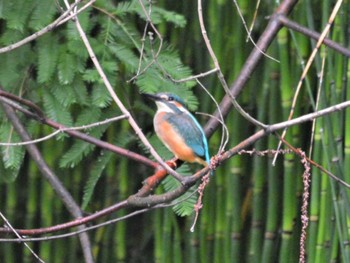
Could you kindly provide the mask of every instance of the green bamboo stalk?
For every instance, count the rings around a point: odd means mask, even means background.
[[[251,217],[252,215],[250,230],[249,243],[247,257],[247,262],[259,262],[261,259],[263,243],[264,231],[263,225],[265,220],[265,207],[266,203],[265,198],[266,193],[265,188],[267,180],[266,177],[267,164],[266,159],[259,156],[254,156],[253,160],[252,173],[252,190],[247,190],[252,192],[252,206]],[[258,102],[264,105],[268,105],[269,99],[269,87],[266,81],[262,82],[265,83],[262,87],[261,94],[261,100]],[[268,109],[267,107],[262,107],[258,112],[258,120],[266,122]],[[256,150],[263,150],[267,148],[266,140],[261,140],[256,143]]]
[[[334,231],[334,235],[332,239],[331,248],[332,248],[329,262],[334,263],[339,261],[339,243],[338,232],[336,231]]]
[[[221,262],[223,261],[222,257],[224,253],[223,249],[224,247],[224,238],[223,234],[226,229],[225,224],[225,209],[222,209],[223,206],[225,206],[224,193],[224,184],[225,186],[224,179],[226,178],[216,176],[215,181],[216,187],[215,185],[216,191],[216,201],[214,213],[215,213],[215,217],[214,248],[213,254],[214,262]]]
[[[242,169],[239,167],[243,167],[242,163],[241,158],[235,158],[232,163],[231,169],[232,171],[232,182],[231,186],[235,186],[234,192],[233,190],[231,193],[229,187],[227,190],[227,197],[231,197],[227,200],[232,202],[231,207],[232,205],[232,219],[231,224],[227,224],[231,227],[227,229],[228,233],[227,242],[227,251],[226,253],[229,258],[229,262],[236,258],[239,261],[241,261],[243,257],[242,249],[244,237],[242,231],[242,220],[247,219],[242,217],[242,210],[241,212],[242,204],[242,189],[238,190],[238,186],[242,184]],[[227,181],[230,182],[230,180]]]
[[[154,239],[154,261],[157,263],[161,263],[162,261],[163,248],[162,233],[162,211],[157,209],[154,213],[153,219]]]
[[[321,217],[320,212],[320,208],[321,199],[320,201],[321,193],[321,179],[323,175],[318,168],[313,167],[311,174],[312,174],[311,181],[312,182],[310,192],[310,219],[308,237],[308,245],[307,249],[309,262],[317,262],[315,256],[316,258],[317,242],[317,238],[319,229],[319,221]],[[322,147],[320,129],[321,131],[321,124],[318,120],[315,127],[314,146],[313,154],[312,156],[313,160],[318,161],[322,159]]]
[[[13,220],[14,220],[16,212],[17,189],[15,183],[11,183],[6,185],[6,198],[4,206],[5,207],[4,211],[1,212],[5,214],[5,215],[7,219],[13,225],[15,225]],[[7,262],[16,262],[16,260],[20,259],[22,253],[18,253],[18,246],[15,244],[11,243],[5,244],[7,243],[3,244],[4,252],[2,255],[4,256],[4,261]],[[3,212],[6,211],[6,213]]]
[[[276,256],[277,248],[276,244],[277,236],[278,222],[281,215],[279,212],[281,207],[280,208],[281,185],[282,181],[281,180],[282,169],[280,161],[277,161],[275,167],[269,165],[267,170],[268,174],[267,205],[266,220],[265,225],[266,223],[264,242],[262,253],[262,257],[261,262],[269,262],[273,261]],[[269,89],[270,96],[269,105],[269,123],[275,123],[280,121],[281,115],[278,113],[281,111],[279,102],[280,100],[280,96],[279,91],[276,80],[274,77],[275,70],[273,66],[269,68],[270,72]],[[275,149],[277,146],[277,140],[271,136],[268,140],[268,149]]]
[[[199,233],[199,238],[200,242],[199,244],[200,262],[213,262],[214,251],[213,247],[215,235],[216,212],[215,205],[216,207],[215,198],[209,198],[216,195],[214,187],[210,187],[206,189],[203,203],[206,207],[201,210],[200,220],[201,218],[200,224],[196,228]]]
[[[108,166],[108,181],[112,182],[117,174],[118,181],[119,191],[118,200],[124,200],[129,195],[131,191],[130,186],[131,186],[130,182],[129,171],[129,161],[124,158],[122,158],[120,162],[119,169],[115,164],[115,162],[109,162],[114,165]],[[126,241],[127,239],[127,226],[126,221],[122,221],[116,225],[115,233],[116,237],[117,248],[115,252],[116,253],[116,257],[118,261],[122,261],[126,259],[127,253]],[[121,125],[121,134],[128,134],[129,125],[124,121]],[[109,129],[109,138],[113,139],[113,135],[117,133],[116,128],[112,129]],[[111,193],[115,192],[115,188],[111,183],[108,191],[108,195],[112,197]],[[120,215],[121,216],[125,214],[124,210]],[[113,202],[112,200],[109,201]]]
[[[162,248],[163,248],[161,258],[161,262],[170,262],[172,249],[172,241],[171,237],[172,227],[171,215],[172,211],[168,209],[166,209],[162,211],[163,222],[162,225],[162,243],[163,241]]]
[[[339,178],[343,179],[343,169],[342,171],[343,163],[342,152],[343,147],[342,140],[337,139],[343,137],[342,131],[343,114],[339,113],[325,118],[325,134],[327,145],[324,144],[329,154],[327,160],[329,169],[333,168],[332,170],[336,173]],[[342,211],[347,210],[350,203],[349,202],[348,195],[343,192],[343,188],[339,188],[332,180],[331,187],[332,185],[332,197],[337,229],[339,231],[338,235],[340,240],[340,249],[345,261],[350,259],[350,252],[348,247],[343,245],[349,238],[349,234],[346,230],[348,229],[348,219],[347,215],[342,213]],[[330,81],[331,85],[327,86],[328,98],[323,100],[325,105],[329,103],[333,105],[343,100],[342,91],[342,83],[341,79],[336,80],[332,77],[339,75],[334,72],[337,71],[343,72],[343,64],[333,65],[331,58],[329,64],[328,62],[327,72],[329,72],[330,79],[326,78],[326,80]]]
[[[183,256],[189,263],[194,263],[198,262],[199,256],[198,250],[199,244],[198,231],[196,231],[193,233],[189,231],[185,231],[185,236],[184,234],[185,240],[185,246],[186,250]],[[190,229],[191,227],[192,222],[190,220],[186,220],[187,224],[186,225],[186,229]]]
[[[54,205],[55,207],[55,195],[50,185],[41,177],[39,181],[40,185],[41,185],[40,190],[40,199],[30,201],[33,202],[39,202],[40,208],[39,214],[40,218],[41,225],[44,226],[44,225],[49,226],[54,224],[55,219],[60,220],[55,216],[56,212],[61,210],[55,210]],[[54,156],[52,154],[52,149],[55,149],[55,151],[59,152],[59,146],[55,145],[55,140],[47,141],[46,147],[41,148],[42,156],[49,156],[45,160],[50,167],[51,164],[54,168],[55,163],[53,160]],[[40,242],[40,256],[45,259],[51,259],[55,252],[52,248],[52,245],[48,242]],[[60,242],[56,242],[57,249],[61,248],[59,247]],[[36,197],[34,196],[28,196],[28,200]]]
[[[292,236],[295,229],[294,226],[296,218],[297,207],[296,183],[298,174],[295,173],[296,169],[296,159],[294,154],[284,156],[284,177],[283,185],[284,183],[283,200],[282,225],[282,240],[280,252],[280,261],[287,262],[285,261],[293,262],[297,259],[291,248]],[[280,70],[280,84],[283,118],[284,120],[288,119],[290,109],[293,95],[291,87],[291,72],[289,55],[287,43],[288,43],[288,31],[285,29],[281,29],[278,35]],[[285,139],[290,142],[293,142],[293,145],[300,145],[295,136],[294,135],[296,127],[291,127],[288,132]]]
[[[173,243],[171,259],[169,262],[179,263],[183,262],[183,258],[181,242],[181,235],[179,225],[177,221],[176,215],[173,213],[170,215],[172,216],[172,220],[174,227],[173,240],[172,245]]]
[[[325,257],[329,254],[329,250],[327,246],[327,240],[328,242],[326,235],[327,230],[332,224],[330,225],[327,223],[331,223],[326,219],[329,219],[329,210],[330,206],[328,189],[329,187],[329,179],[324,176],[322,176],[321,183],[320,204],[319,225],[317,233],[317,240],[315,256],[315,262],[325,262],[327,261],[327,257]]]

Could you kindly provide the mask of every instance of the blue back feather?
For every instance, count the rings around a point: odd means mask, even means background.
[[[209,153],[207,140],[204,133],[203,129],[193,115],[189,113],[187,114],[179,110],[174,106],[178,110],[174,111],[177,113],[167,113],[165,116],[174,128],[181,134],[185,141],[187,145],[193,149],[194,153],[198,156],[205,160],[209,164],[210,162]]]

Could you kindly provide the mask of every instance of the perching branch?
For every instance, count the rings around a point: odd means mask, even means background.
[[[261,130],[257,132],[222,154],[216,157],[215,163],[215,167],[207,167],[186,178],[185,184],[172,191],[158,195],[149,195],[154,189],[151,184],[155,183],[159,183],[157,179],[162,179],[166,174],[165,170],[161,171],[158,171],[159,174],[148,181],[146,180],[149,184],[146,183],[137,194],[131,196],[126,200],[120,202],[112,206],[90,215],[70,222],[46,228],[32,229],[27,230],[23,229],[16,229],[17,232],[22,235],[36,235],[55,232],[91,222],[99,218],[122,209],[134,207],[149,207],[170,202],[183,194],[197,181],[203,176],[208,173],[210,169],[214,169],[218,167],[224,162],[237,154],[241,153],[242,150],[246,149],[257,141],[281,129],[313,120],[313,119],[325,116],[335,112],[339,110],[343,110],[350,106],[350,101],[349,101],[324,109],[318,112],[308,114],[307,117],[302,116],[293,120],[274,124],[269,126],[267,130]],[[306,157],[310,164],[318,168],[337,182],[350,189],[350,185],[335,176],[321,166]],[[10,233],[9,229],[5,228],[0,228],[0,233]],[[282,141],[296,153],[299,152],[284,140]]]

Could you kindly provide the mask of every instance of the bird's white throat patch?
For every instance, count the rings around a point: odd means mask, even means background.
[[[167,105],[168,104],[162,101],[156,101],[157,108],[159,112],[162,112],[175,113],[173,109]],[[188,112],[187,111],[181,104],[180,107],[176,107],[181,111],[184,112]]]

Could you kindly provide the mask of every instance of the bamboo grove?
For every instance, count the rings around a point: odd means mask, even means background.
[[[239,262],[350,262],[350,197],[348,187],[326,175],[327,171],[346,183],[350,183],[350,122],[348,109],[334,109],[330,114],[293,125],[287,129],[284,140],[294,147],[294,152],[284,144],[277,151],[283,129],[266,134],[217,164],[216,170],[204,190],[202,204],[194,230],[190,231],[195,217],[194,206],[198,200],[198,182],[177,199],[155,207],[132,207],[127,205],[130,196],[137,194],[149,176],[157,172],[155,157],[140,135],[141,132],[164,161],[173,157],[155,136],[152,123],[155,108],[141,94],[169,91],[182,97],[204,127],[209,139],[210,154],[218,156],[264,130],[232,106],[233,95],[244,111],[259,122],[270,125],[287,121],[293,107],[295,118],[348,101],[350,1],[287,0],[283,1],[231,1],[225,0],[203,1],[138,0],[124,1],[83,1],[47,0],[0,1],[0,223],[0,262]],[[84,225],[32,237],[39,238],[75,232],[72,236],[40,241],[14,242],[15,234],[5,229],[40,229],[94,216],[98,210],[102,215]],[[151,193],[155,195],[168,194],[182,186],[169,174]],[[195,174],[201,167],[184,163],[175,171],[184,176]],[[220,105],[225,116],[224,125],[211,126],[220,116],[215,112]],[[116,93],[119,105],[106,87],[106,79]],[[94,60],[98,62],[107,79],[102,78]],[[21,141],[37,140],[33,144],[17,145]],[[322,46],[318,41],[329,25]],[[32,35],[31,39],[17,47],[18,42]],[[231,97],[227,95],[223,82],[231,89]],[[307,220],[306,239],[301,235]],[[102,226],[97,225],[115,219],[121,219]],[[58,130],[52,137],[37,141]],[[79,24],[72,12],[78,11]],[[87,232],[85,227],[99,226]]]

